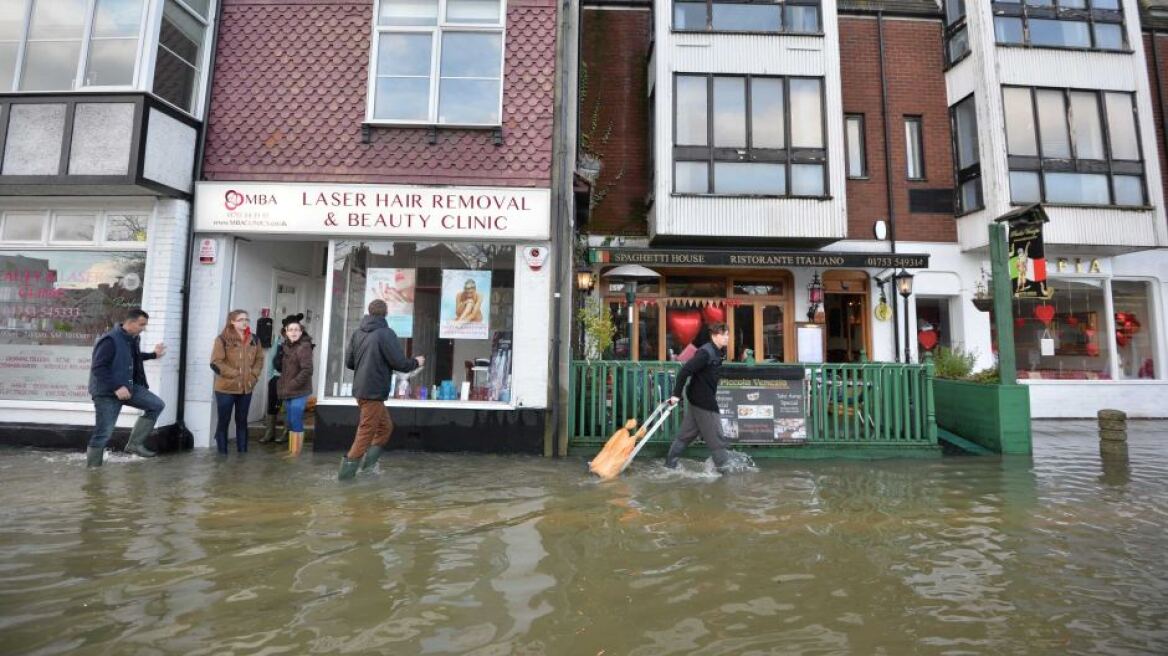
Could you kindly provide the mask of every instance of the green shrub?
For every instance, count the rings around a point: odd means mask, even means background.
[[[996,384],[1000,383],[1000,374],[998,369],[994,367],[977,371],[967,376],[966,379],[972,382],[987,384]]]
[[[976,353],[966,352],[960,345],[951,348],[945,347],[938,348],[934,356],[934,373],[937,378],[959,380],[968,379],[973,370],[976,359]]]

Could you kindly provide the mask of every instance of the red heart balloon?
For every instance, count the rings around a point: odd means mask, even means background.
[[[707,324],[714,323],[725,323],[726,319],[725,309],[722,307],[714,305],[706,305],[701,308],[701,315]]]
[[[1072,315],[1067,318],[1067,323],[1071,326],[1076,326],[1079,324],[1079,320],[1076,316]]]
[[[1049,325],[1055,314],[1055,308],[1052,306],[1043,304],[1036,307],[1033,312],[1034,316],[1045,325]]]
[[[1094,343],[1088,343],[1086,346],[1086,351],[1089,356],[1094,357],[1099,355],[1099,346]]]
[[[935,347],[938,341],[938,336],[935,330],[921,330],[918,335],[918,341],[923,349],[929,351]]]
[[[1015,328],[1020,329],[1025,325],[1025,319],[1021,317],[1014,318],[1014,324]]]
[[[667,330],[675,336],[679,346],[683,347],[692,342],[697,335],[702,323],[701,313],[695,309],[689,310],[671,310],[667,317]]]

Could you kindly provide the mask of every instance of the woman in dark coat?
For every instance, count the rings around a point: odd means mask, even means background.
[[[282,332],[284,338],[281,357],[279,363],[280,375],[277,381],[277,395],[286,407],[289,436],[289,455],[298,457],[303,444],[305,408],[312,391],[313,359],[313,344],[310,337],[297,320],[284,325]]]

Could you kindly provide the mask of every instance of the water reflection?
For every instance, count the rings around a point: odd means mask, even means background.
[[[618,480],[598,484],[578,460],[396,453],[350,487],[335,485],[335,458],[307,456],[291,463],[263,450],[226,462],[202,452],[158,459],[115,458],[98,472],[84,470],[82,454],[0,451],[0,623],[6,654],[124,653],[661,654],[821,653],[1164,653],[1168,640],[1168,577],[1162,564],[1168,536],[1168,429],[1135,421],[1125,452],[1100,448],[1096,435],[1075,425],[1049,424],[1038,431],[1035,458],[951,458],[942,460],[759,462],[724,478],[692,460],[678,473],[644,459]]]

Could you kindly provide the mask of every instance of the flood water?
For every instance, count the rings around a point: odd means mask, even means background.
[[[1034,458],[952,457],[933,460],[838,461],[761,461],[734,475],[715,477],[694,459],[676,474],[650,459],[636,462],[621,480],[602,484],[589,477],[581,459],[389,453],[377,472],[344,486],[334,480],[339,455],[305,455],[290,464],[273,449],[221,460],[211,452],[184,453],[148,461],[117,454],[99,471],[85,471],[83,453],[0,450],[0,654],[549,654],[553,655],[772,654],[1168,654],[1168,423],[1131,422],[1128,458],[1102,458],[1089,422],[1040,424]]]

